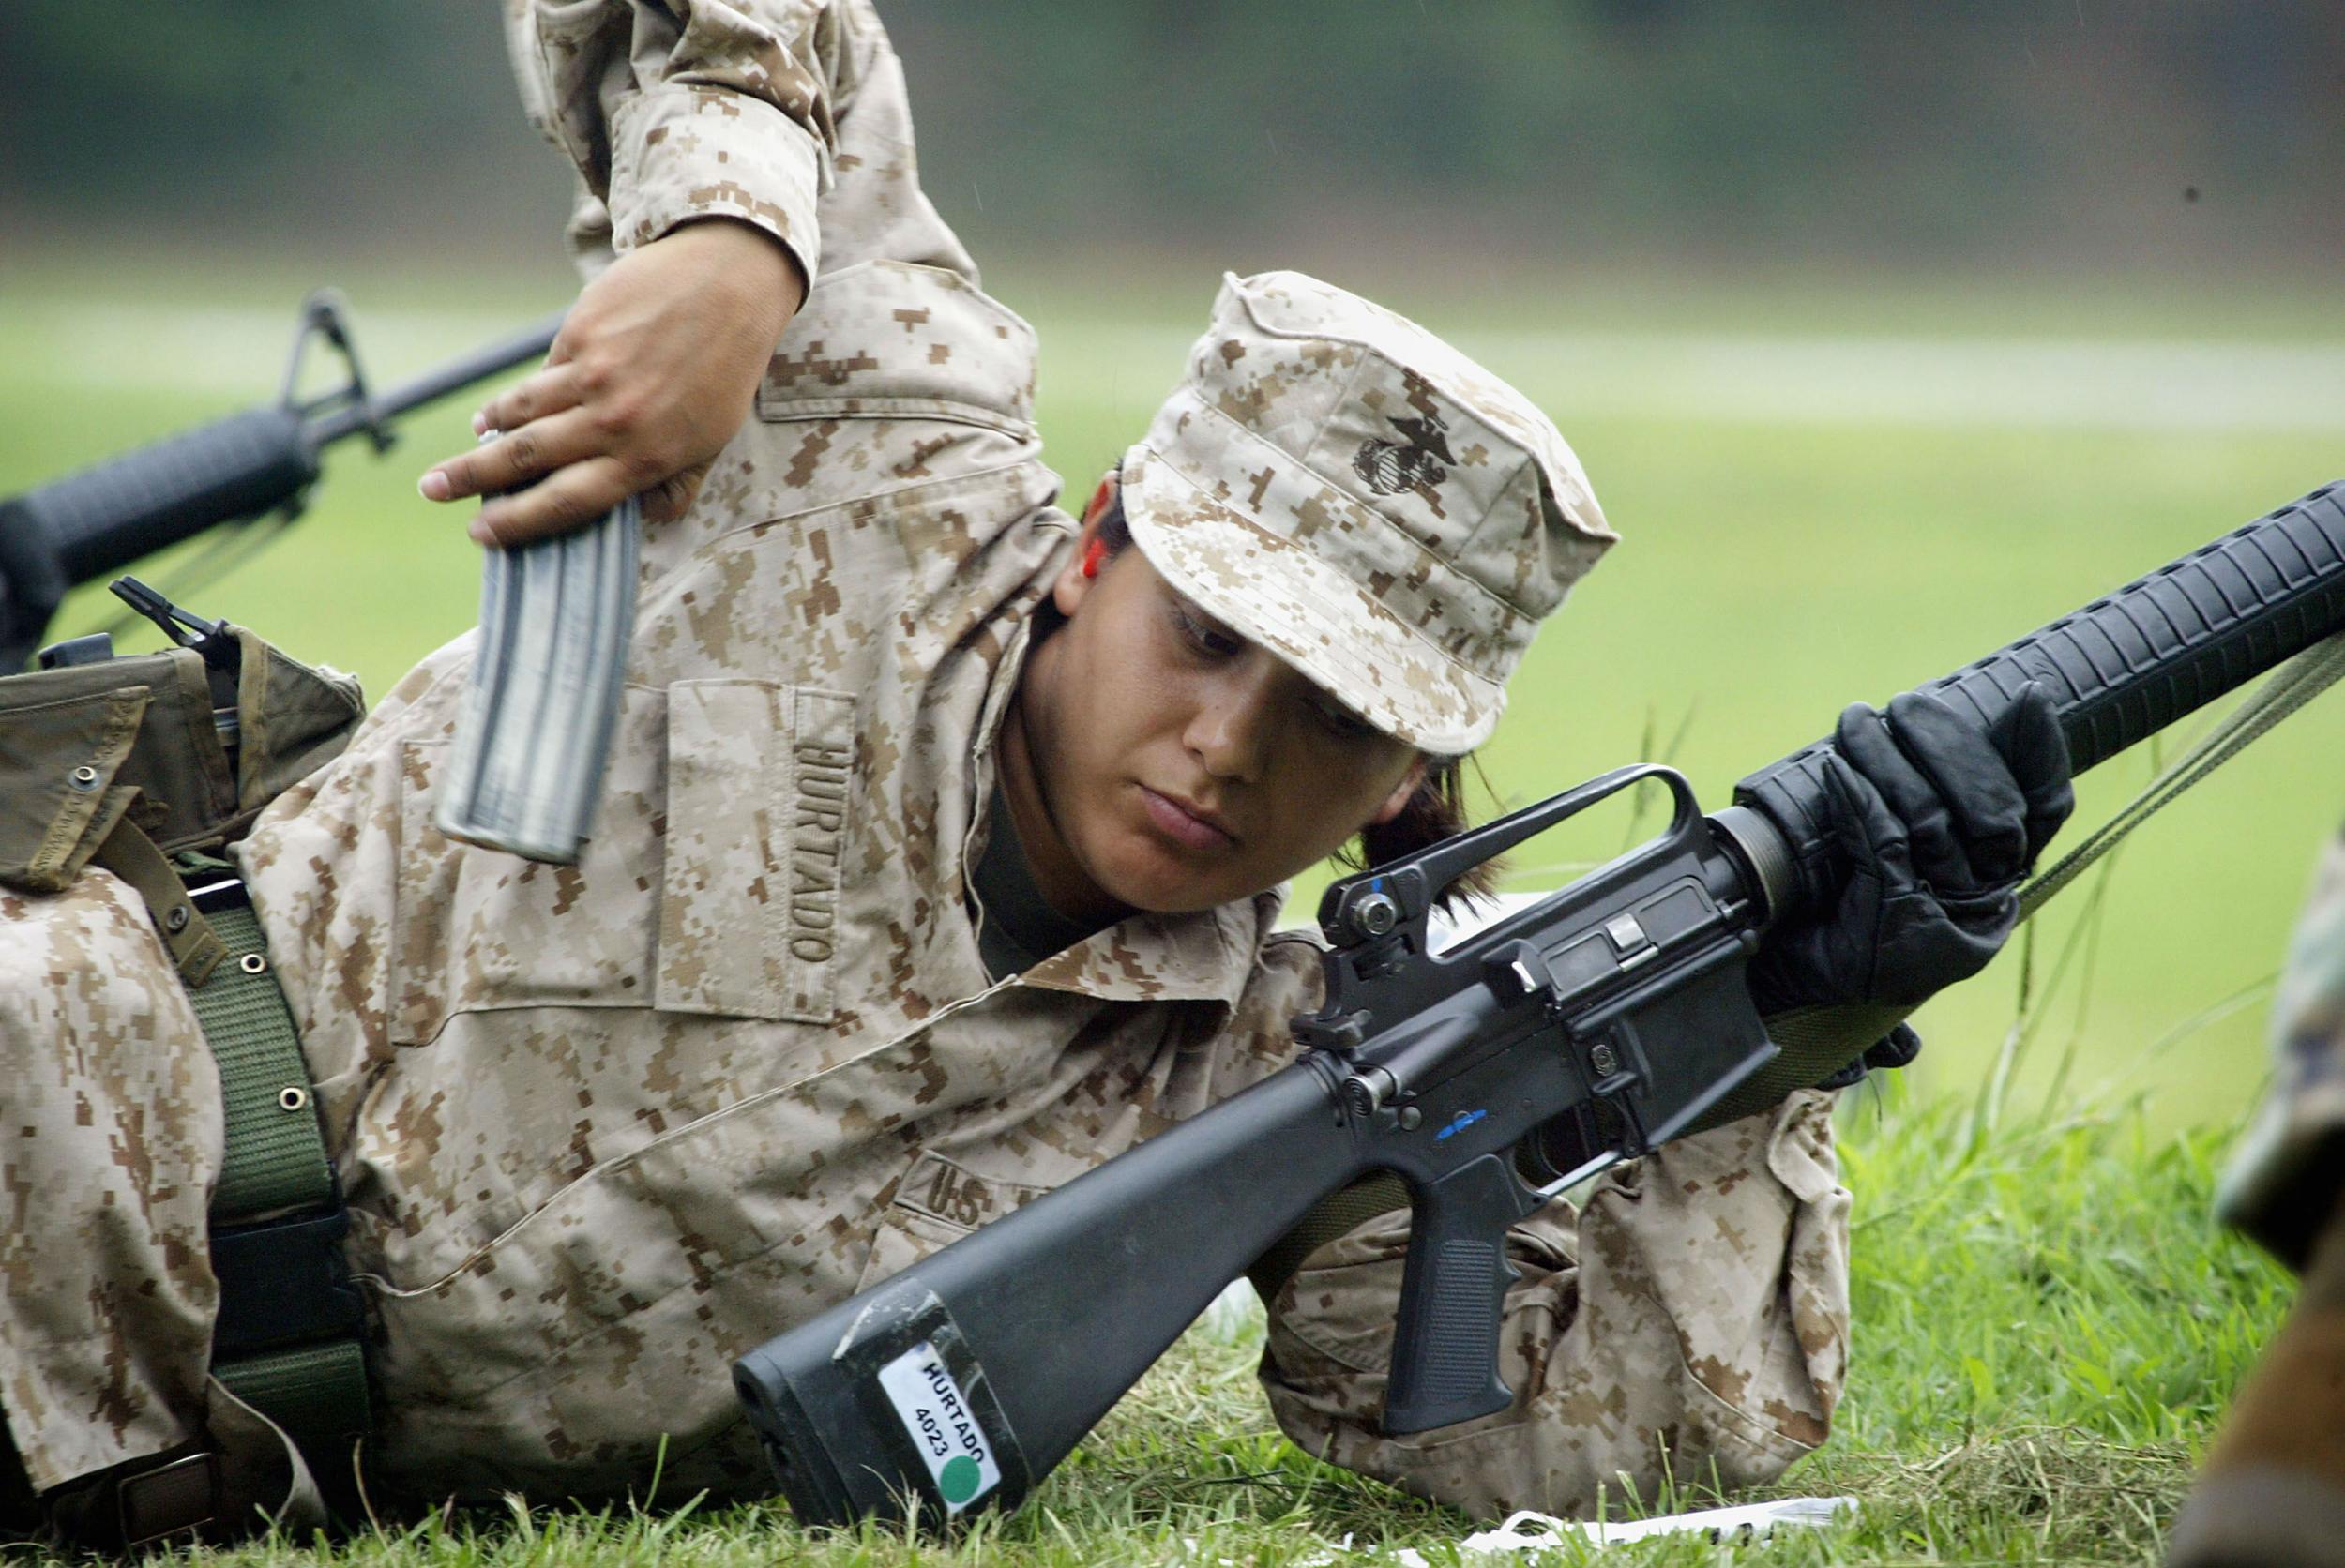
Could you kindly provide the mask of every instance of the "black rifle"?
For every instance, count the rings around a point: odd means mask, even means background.
[[[338,294],[323,290],[306,300],[279,400],[173,436],[0,503],[0,676],[22,670],[68,589],[114,572],[148,553],[219,525],[275,512],[297,516],[320,473],[322,451],[334,443],[363,431],[379,453],[393,445],[392,418],[546,353],[561,320],[557,316],[379,395],[369,390]],[[319,337],[339,353],[346,371],[344,385],[305,403],[295,398],[307,349]]]
[[[1769,925],[1817,906],[1837,877],[1825,839],[1821,760],[1828,742],[1803,749],[1738,785],[1735,805],[1704,818],[1686,779],[1666,767],[1634,765],[1326,890],[1319,916],[1328,942],[1324,1010],[1296,1021],[1301,1061],[761,1347],[735,1364],[734,1382],[798,1517],[816,1525],[911,1510],[930,1523],[1021,1501],[1214,1298],[1328,1196],[1371,1171],[1406,1179],[1414,1214],[1384,1423],[1395,1434],[1442,1426],[1498,1410],[1511,1400],[1496,1371],[1507,1228],[1575,1183],[1685,1134],[1759,1109],[1845,1065],[1879,1031],[1772,1041],[1745,988],[1745,964]],[[2074,769],[2080,773],[2345,626],[2345,486],[2330,485],[1926,687],[1991,727],[2031,681],[2053,695]],[[1432,897],[1461,872],[1622,790],[1652,777],[1667,784],[1676,809],[1657,838],[1438,955],[1427,943]]]

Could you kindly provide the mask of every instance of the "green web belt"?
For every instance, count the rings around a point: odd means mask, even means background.
[[[239,901],[209,911],[205,917],[227,952],[203,984],[189,987],[189,995],[220,1073],[225,1117],[225,1155],[209,1214],[217,1257],[219,1235],[265,1221],[336,1212],[339,1200],[308,1070],[291,1015],[268,965],[265,940],[250,908]],[[272,1347],[214,1362],[212,1372],[232,1393],[277,1424],[305,1454],[322,1484],[347,1468],[350,1446],[369,1428],[369,1398],[361,1340],[355,1334]]]

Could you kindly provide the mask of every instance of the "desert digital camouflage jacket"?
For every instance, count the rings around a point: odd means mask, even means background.
[[[571,158],[581,184],[568,238],[585,269],[689,220],[726,217],[761,227],[794,252],[808,279],[877,258],[912,262],[976,276],[966,252],[920,189],[902,68],[869,0],[737,0],[722,5],[642,0],[507,0],[507,34],[524,104],[537,127]]]

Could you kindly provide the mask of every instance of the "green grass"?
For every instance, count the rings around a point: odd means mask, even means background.
[[[2147,1562],[2220,1403],[2279,1314],[2284,1281],[2203,1218],[2224,1135],[2263,1076],[2262,1002],[2315,845],[2344,811],[2345,698],[2327,698],[2150,826],[1982,977],[1924,1010],[1929,1049],[1890,1098],[1850,1108],[1845,1155],[1858,1199],[1855,1369],[1833,1445],[1786,1478],[1787,1492],[1852,1492],[1866,1502],[1854,1526],[1736,1554],[1737,1562]],[[1670,402],[1687,362],[1724,335],[1920,337],[1909,373],[1937,379],[1930,346],[2046,337],[2340,347],[2339,327],[2299,296],[2277,293],[2186,312],[2171,294],[2035,294],[2001,307],[1993,292],[1800,281],[1787,290],[1552,287],[1542,315],[1511,309],[1528,286],[1399,303],[1446,327],[1558,415],[1626,541],[1545,634],[1514,687],[1513,713],[1482,759],[1497,796],[1519,805],[1639,756],[1674,761],[1716,806],[1738,776],[1825,731],[1840,705],[1929,679],[2345,470],[2335,432],[2277,418],[2154,423],[2081,410],[2057,421],[1869,415],[1863,398],[1840,416]],[[341,1564],[663,1560],[1067,1562],[1308,1560],[1342,1537],[1434,1547],[1464,1522],[1313,1462],[1275,1438],[1249,1375],[1259,1338],[1192,1334],[1021,1515],[948,1552],[879,1533],[809,1540],[774,1512],[444,1519],[340,1550]],[[158,275],[48,270],[12,289],[0,326],[0,495],[268,392],[295,291],[249,279],[200,294]],[[457,515],[414,499],[422,464],[469,444],[462,402],[415,418],[391,460],[337,453],[315,517],[192,601],[261,628],[296,655],[356,669],[377,694],[416,656],[470,624],[478,568]],[[1030,277],[990,279],[1043,331],[1045,434],[1076,491],[1144,425],[1211,291]],[[560,301],[559,279],[478,292],[412,276],[358,294],[360,333],[378,374],[394,380]],[[1520,855],[1526,885],[1621,847],[1626,809]],[[2153,758],[2128,755],[2084,780],[2080,825],[2104,816],[2149,776]],[[1714,1562],[1715,1550],[1680,1542],[1624,1555],[1634,1562]],[[58,627],[83,630],[103,606],[84,594]],[[2141,390],[2108,375],[2112,408]],[[273,1545],[238,1560],[304,1556]]]

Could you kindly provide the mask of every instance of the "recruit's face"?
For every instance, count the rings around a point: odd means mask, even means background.
[[[1181,913],[1265,890],[1326,857],[1370,822],[1387,820],[1402,807],[1419,774],[1415,749],[1369,727],[1275,656],[1238,636],[1171,587],[1137,548],[1126,548],[1085,578],[1079,554],[1054,584],[1054,597],[1068,623],[1035,651],[1024,672],[1010,746],[1024,744],[1024,760],[1004,759],[1015,811],[1023,773],[1030,797],[1020,816],[1021,835],[1045,897],[1068,914],[1112,914],[1118,907]]]

